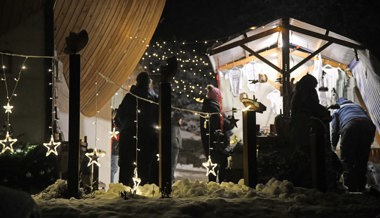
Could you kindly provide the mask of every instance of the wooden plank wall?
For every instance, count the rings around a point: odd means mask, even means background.
[[[67,83],[69,78],[69,57],[63,53],[65,46],[65,38],[72,32],[78,32],[84,29],[88,32],[89,38],[89,42],[85,48],[80,52],[81,56],[81,112],[87,116],[91,116],[95,115],[96,111],[106,104],[113,95],[120,87],[108,83],[98,75],[99,72],[118,84],[123,84],[134,70],[145,51],[154,33],[160,19],[166,0],[57,0],[55,8],[55,35],[57,52],[64,66],[64,73]],[[97,99],[94,97],[99,93]],[[99,83],[95,87],[95,82]]]

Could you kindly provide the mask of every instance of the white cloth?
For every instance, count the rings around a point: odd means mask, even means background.
[[[255,68],[256,68],[255,64],[253,62],[245,65],[242,69],[242,71],[247,78],[247,84],[248,90],[252,92],[256,92],[258,84],[257,83],[255,84],[250,81],[251,80],[259,80],[259,74]]]
[[[225,78],[228,79],[229,79],[232,93],[235,97],[239,96],[242,90],[242,71],[238,68],[236,67],[229,70],[225,73]]]
[[[282,112],[281,111],[283,104],[283,97],[281,95],[280,91],[276,89],[275,89],[269,93],[266,97],[271,103],[270,110],[274,115],[278,115]]]

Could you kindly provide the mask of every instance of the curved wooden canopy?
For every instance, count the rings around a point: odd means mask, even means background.
[[[107,103],[113,95],[120,87],[109,82],[102,78],[99,74],[106,76],[112,81],[122,85],[134,70],[145,51],[154,33],[160,19],[165,4],[165,0],[57,0],[54,11],[56,50],[61,56],[66,45],[65,39],[71,31],[76,33],[84,29],[86,30],[89,36],[89,41],[86,47],[80,52],[81,56],[81,76],[80,107],[81,112],[86,116],[91,116],[95,115],[97,111]],[[59,57],[63,64],[63,72],[67,82],[69,82],[69,57],[65,55]]]

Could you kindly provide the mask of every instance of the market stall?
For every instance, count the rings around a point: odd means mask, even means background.
[[[241,98],[242,94],[257,100],[266,106],[266,111],[257,114],[256,119],[261,131],[265,133],[270,132],[270,126],[274,124],[275,117],[280,114],[286,117],[290,116],[290,104],[293,85],[303,76],[308,73],[316,77],[319,83],[317,88],[321,104],[327,107],[335,103],[335,99],[343,96],[360,103],[367,108],[373,121],[379,130],[380,122],[380,107],[376,104],[380,97],[380,79],[376,73],[379,65],[370,55],[370,53],[362,44],[333,32],[292,18],[276,20],[266,25],[259,27],[254,27],[234,37],[222,44],[214,46],[210,51],[209,58],[212,64],[214,71],[218,76],[219,86],[223,93],[223,110],[228,114],[234,108],[240,109],[244,108]],[[238,138],[242,138],[242,128],[235,128],[234,131]],[[235,113],[236,119],[241,119],[241,113]]]

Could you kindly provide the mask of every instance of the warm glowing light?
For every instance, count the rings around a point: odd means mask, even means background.
[[[207,177],[210,173],[214,175],[215,177],[216,175],[215,169],[217,165],[216,163],[212,163],[212,161],[210,156],[209,154],[207,162],[203,162],[202,164],[204,168],[205,166],[206,170],[206,175]]]
[[[5,113],[12,113],[13,105],[12,107],[9,103],[9,101],[6,106],[3,106],[4,110],[5,108]]]
[[[0,154],[4,153],[7,149],[8,150],[12,153],[14,152],[13,145],[16,141],[17,143],[17,139],[10,138],[12,137],[10,136],[8,131],[7,130],[5,139],[1,140],[0,141],[1,146],[2,144],[2,148]]]
[[[62,142],[54,142],[54,138],[52,134],[50,140],[48,143],[43,143],[44,146],[48,149],[46,153],[46,156],[48,156],[52,153],[56,155],[57,157],[58,153],[57,148],[61,143]]]
[[[85,153],[85,154],[89,159],[90,160],[87,166],[91,166],[91,165],[95,164],[100,167],[100,162],[99,164],[98,159],[105,156],[105,153],[97,149],[93,149],[93,151],[91,152]]]
[[[119,136],[119,131],[116,130],[114,126],[112,130],[113,131],[108,132],[111,134],[111,138],[113,138],[117,139],[118,134]]]

